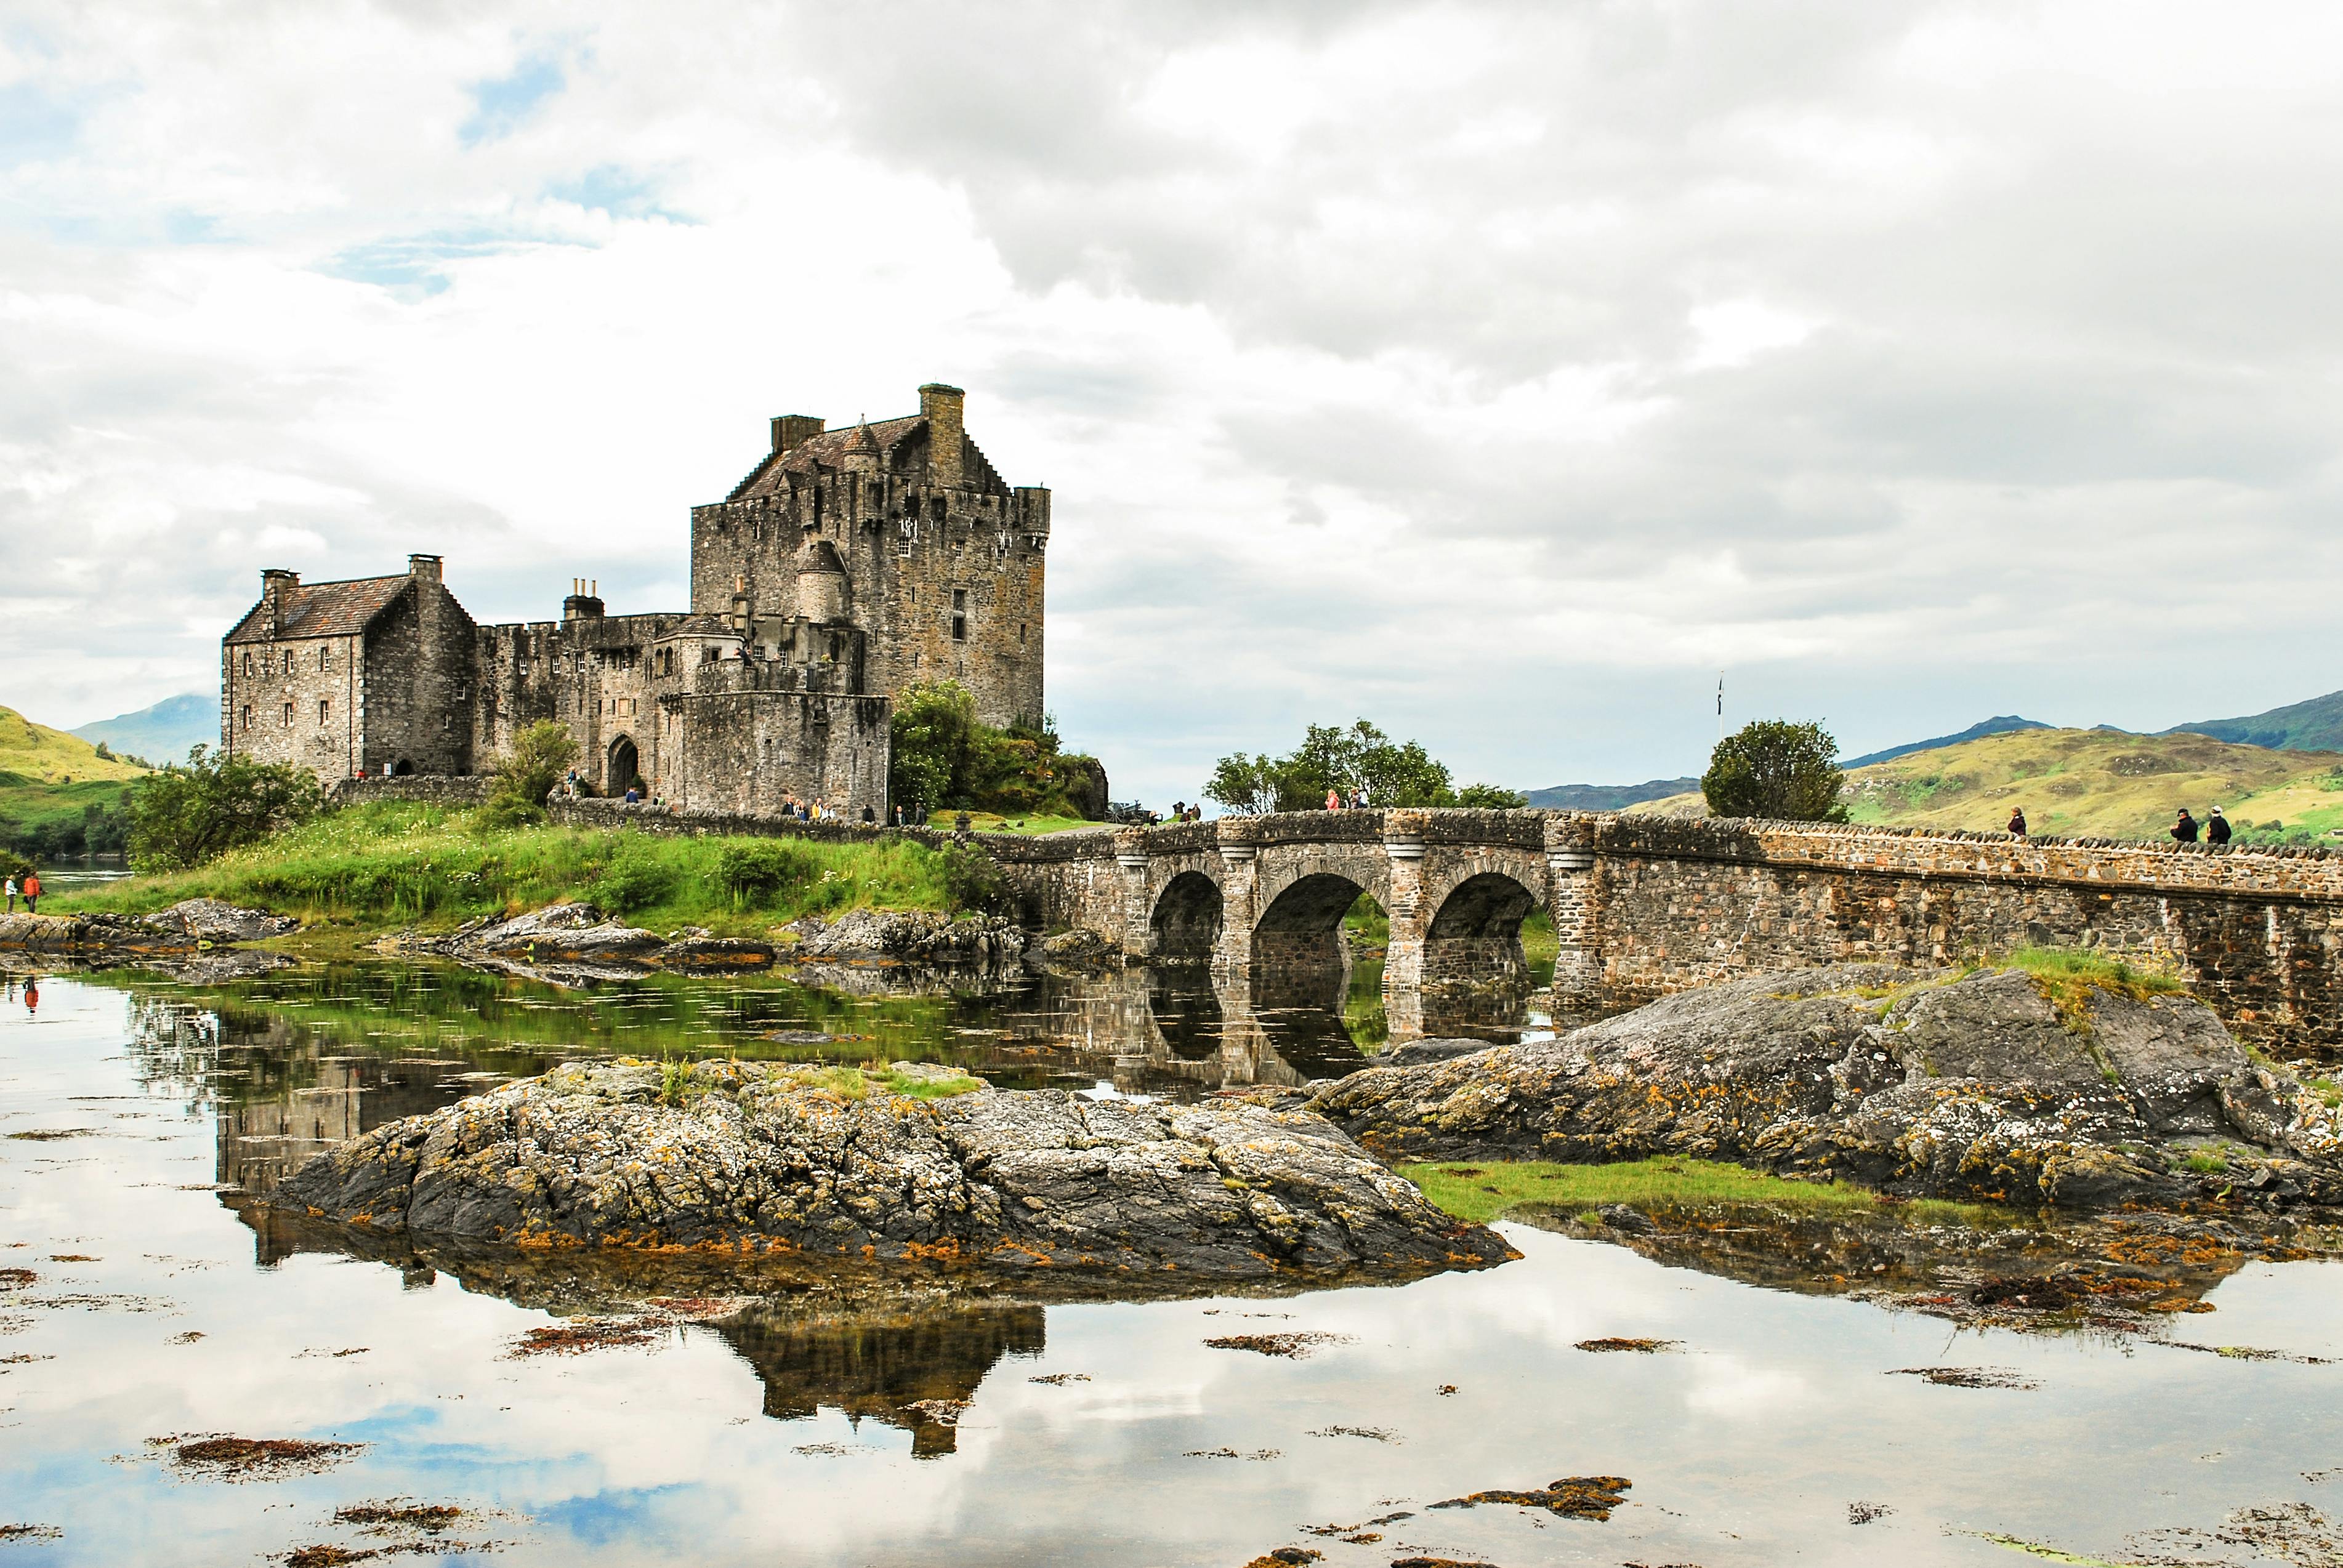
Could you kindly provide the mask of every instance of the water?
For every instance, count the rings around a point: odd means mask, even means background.
[[[694,1322],[689,1303],[633,1325],[634,1342],[565,1356],[513,1353],[563,1311],[623,1295],[625,1262],[385,1247],[357,1257],[329,1231],[264,1214],[250,1197],[326,1141],[564,1058],[605,1049],[913,1055],[960,1060],[1005,1081],[1188,1094],[1225,1078],[1313,1076],[1350,1034],[1336,1006],[1263,1018],[1204,984],[1126,976],[1004,999],[843,999],[779,984],[646,984],[580,996],[437,970],[350,962],[207,991],[117,975],[6,985],[0,1010],[0,1265],[35,1277],[0,1293],[0,1519],[63,1532],[0,1545],[0,1563],[258,1563],[311,1546],[494,1545],[494,1562],[522,1563],[1239,1564],[1288,1543],[1346,1566],[1423,1555],[1499,1563],[2013,1563],[2001,1534],[2095,1557],[2330,1563],[2300,1543],[2258,1558],[2238,1511],[2307,1505],[2342,1513],[2343,1365],[2230,1360],[2150,1342],[1970,1330],[1841,1297],[1765,1289],[1523,1224],[1503,1228],[1524,1257],[1498,1270],[1390,1287],[1141,1302],[1035,1301],[950,1292],[939,1276],[824,1277],[726,1323]],[[2343,1356],[2343,1275],[2332,1262],[2250,1264],[2217,1284],[2187,1334],[2312,1357]],[[208,1433],[363,1444],[281,1478],[227,1479],[179,1463],[175,1444]],[[1634,1483],[1607,1523],[1506,1505],[1433,1510],[1432,1502],[1604,1474]],[[462,1509],[440,1533],[367,1534],[337,1510],[394,1502]],[[1939,1363],[2010,1369],[2033,1389],[1939,1388],[1895,1371]],[[1207,1346],[1210,1337],[1269,1332],[1332,1335],[1298,1361]],[[1679,1342],[1658,1355],[1588,1353],[1577,1342],[1614,1334]],[[759,1038],[781,1028],[869,1039],[789,1044]]]

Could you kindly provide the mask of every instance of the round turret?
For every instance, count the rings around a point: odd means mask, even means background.
[[[799,553],[797,564],[797,609],[799,616],[820,623],[845,622],[849,614],[849,580],[844,562],[831,541],[817,536],[809,538]]]

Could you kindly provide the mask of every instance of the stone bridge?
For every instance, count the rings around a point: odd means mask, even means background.
[[[1580,812],[1396,809],[1220,818],[1214,822],[987,842],[1027,895],[1027,917],[1038,925],[1089,927],[1151,960],[1208,960],[1219,973],[1253,975],[1255,1001],[1272,1004],[1281,984],[1322,993],[1320,977],[1346,964],[1342,918],[1362,892],[1373,895],[1391,920],[1383,996],[1395,1038],[1421,1028],[1427,1000],[1453,1016],[1459,993],[1501,997],[1528,989],[1520,926],[1534,910],[1549,912],[1559,944],[1552,1002],[1558,1016],[1603,1013],[1743,973],[1828,962],[1953,963],[2039,945],[2097,950],[2175,973],[2247,1038],[2328,1055],[2343,1049],[2343,857],[2322,849],[2190,846],[1748,820],[1699,820]]]
[[[1551,915],[1559,946],[1552,999],[1557,1016],[1603,1013],[1745,973],[1827,962],[1952,963],[2036,945],[2094,950],[2176,974],[2246,1039],[2327,1056],[2343,1053],[2343,855],[2325,849],[2058,839],[1842,825],[1534,810],[1394,809],[1222,818],[1205,823],[1031,836],[975,835],[1001,865],[1030,926],[1091,929],[1140,959],[1208,963],[1218,976],[1250,976],[1252,1006],[1275,1009],[1289,990],[1317,1006],[1348,964],[1341,921],[1360,893],[1372,894],[1391,920],[1383,999],[1395,1038],[1527,990],[1521,922],[1541,907]],[[649,814],[600,801],[568,804],[643,831],[797,834],[849,839],[890,830],[709,813]],[[913,829],[903,835],[941,848],[946,835]]]

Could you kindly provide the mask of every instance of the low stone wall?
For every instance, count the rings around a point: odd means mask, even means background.
[[[2343,1036],[2343,858],[2317,848],[2268,849],[1944,833],[1817,824],[1677,820],[1633,815],[1591,819],[1555,835],[1592,848],[1593,866],[1578,880],[1584,930],[1579,973],[1556,977],[1561,1004],[1607,1010],[1762,970],[1861,959],[1903,963],[1956,962],[2029,945],[2087,948],[2170,967],[2242,1034],[2288,1048],[2335,1050]]]
[[[417,775],[392,777],[371,777],[361,779],[347,779],[337,781],[327,791],[328,805],[338,807],[377,800],[414,801],[467,807],[481,804],[487,799],[494,780],[487,775]]]

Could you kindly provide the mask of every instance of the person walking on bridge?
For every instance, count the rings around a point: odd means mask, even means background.
[[[2177,844],[2193,844],[2198,841],[2199,832],[2198,824],[2187,809],[2183,807],[2178,812],[2175,824],[2169,830],[2169,835]]]
[[[2206,837],[2208,842],[2216,846],[2227,844],[2232,837],[2231,826],[2217,805],[2211,809],[2208,820],[2206,825]]]
[[[1331,813],[1342,810],[1342,799],[1337,788],[1330,787],[1326,793],[1323,809]]]
[[[2027,836],[2028,829],[2026,820],[2021,807],[2014,807],[2007,824],[2007,830],[2013,837],[2022,839]]]

